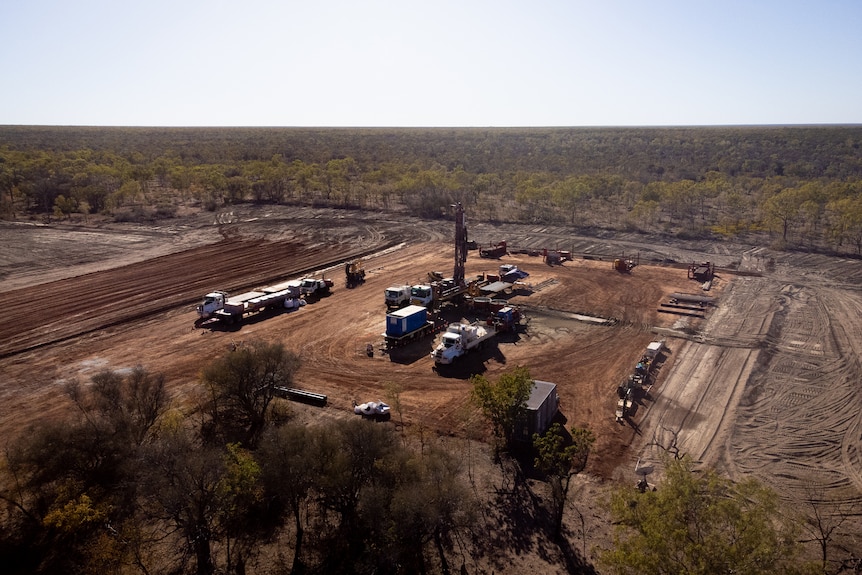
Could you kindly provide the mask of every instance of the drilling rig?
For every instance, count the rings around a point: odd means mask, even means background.
[[[457,301],[467,292],[469,287],[465,280],[465,265],[468,249],[468,241],[464,210],[460,202],[453,205],[455,209],[455,260],[452,278],[443,278],[440,272],[429,272],[429,279],[434,279],[429,284],[415,285],[411,287],[411,304],[424,306],[428,308],[434,308],[447,301]]]
[[[464,210],[462,204],[459,202],[453,206],[455,209],[455,261],[453,275],[454,283],[458,286],[465,286],[465,264],[467,257],[468,247],[468,240]]]

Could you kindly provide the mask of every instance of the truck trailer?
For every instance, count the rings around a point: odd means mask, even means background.
[[[280,286],[273,286],[262,290],[248,292],[234,296],[229,296],[226,292],[217,291],[206,294],[202,303],[197,306],[198,318],[196,324],[200,325],[208,320],[217,320],[232,324],[241,321],[245,316],[266,310],[283,309],[294,309],[305,305],[305,301],[300,298],[300,294],[294,286],[283,287],[282,289],[273,289]]]
[[[508,254],[507,241],[499,241],[496,245],[484,246],[479,248],[481,258],[491,258],[498,259]]]

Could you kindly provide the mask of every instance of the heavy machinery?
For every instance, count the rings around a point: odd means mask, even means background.
[[[456,210],[455,256],[455,261],[453,274],[453,278],[456,285],[466,287],[465,282],[465,263],[467,258],[468,246],[468,241],[465,216],[462,204],[459,202],[454,206]]]
[[[511,306],[506,306],[496,311],[492,317],[492,321],[498,332],[512,332],[516,331],[521,321],[521,314],[518,308]]]
[[[621,273],[631,273],[634,268],[639,265],[640,257],[640,253],[639,251],[635,257],[626,257],[624,253],[621,257],[614,258],[612,266],[614,270]]]
[[[571,252],[567,250],[548,250],[547,248],[543,250],[543,259],[549,266],[558,265],[562,265],[563,262],[572,260]]]
[[[618,400],[615,414],[617,422],[621,422],[631,414],[635,408],[637,398],[650,389],[651,379],[657,358],[663,352],[665,344],[664,340],[650,342],[641,358],[637,363],[633,371],[623,383],[617,387]]]
[[[365,282],[365,272],[362,259],[358,259],[356,260],[345,263],[345,284],[347,288],[353,288]]]
[[[496,259],[508,254],[507,246],[507,242],[503,240],[494,245],[487,246],[479,248],[479,255],[483,258],[492,258]]]
[[[617,272],[624,273],[630,273],[636,264],[633,260],[621,258],[616,258],[613,262],[613,267]]]
[[[457,300],[469,291],[470,287],[465,280],[465,265],[468,249],[468,238],[464,210],[460,202],[453,206],[455,210],[455,244],[453,277],[443,279],[435,279],[426,284],[412,285],[410,301],[412,305],[418,305],[433,309],[437,307],[444,302]],[[437,272],[429,273],[429,278],[438,278],[441,274]]]

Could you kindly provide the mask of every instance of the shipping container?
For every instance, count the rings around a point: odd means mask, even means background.
[[[423,306],[411,305],[402,309],[392,312],[386,314],[386,328],[385,335],[394,338],[400,337],[422,328],[426,325],[427,319],[427,309]]]

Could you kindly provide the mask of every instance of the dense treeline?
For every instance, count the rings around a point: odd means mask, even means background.
[[[122,373],[103,370],[84,383],[72,379],[64,388],[74,410],[62,418],[41,422],[5,446],[0,472],[0,556],[5,574],[162,573],[212,575],[219,573],[343,573],[347,574],[486,573],[540,541],[542,560],[554,564],[552,546],[558,547],[569,572],[595,573],[586,556],[587,532],[582,529],[583,552],[573,551],[575,534],[563,524],[572,477],[584,470],[595,439],[589,430],[553,425],[544,435],[533,435],[533,449],[512,460],[514,431],[533,382],[526,368],[516,368],[494,382],[474,375],[472,398],[500,439],[497,471],[464,440],[424,437],[423,432],[358,418],[307,424],[298,419],[276,390],[292,384],[300,359],[280,344],[248,342],[209,363],[200,374],[199,401],[177,404],[170,401],[164,378],[141,367]],[[655,496],[624,487],[614,498],[609,521],[619,526],[615,546],[601,550],[600,560],[611,572],[666,573],[688,564],[690,573],[726,572],[747,564],[746,573],[791,573],[801,550],[773,492],[753,480],[735,486],[711,473],[695,473],[687,458],[668,463],[672,481]],[[543,491],[526,477],[545,479],[549,488]],[[391,388],[393,408],[399,413],[399,390]],[[695,545],[679,533],[696,534]]]
[[[0,499],[6,504],[0,514],[0,551],[5,573],[235,573],[420,573],[454,555],[452,535],[469,536],[476,504],[463,477],[463,460],[434,441],[417,450],[389,427],[358,419],[311,426],[295,421],[286,403],[274,397],[274,387],[290,383],[299,358],[278,344],[260,343],[236,349],[208,366],[201,379],[203,399],[195,410],[170,403],[163,377],[138,368],[127,374],[101,372],[88,383],[71,382],[65,389],[77,411],[59,421],[44,421],[5,449],[0,474]]]
[[[0,126],[0,212],[6,217],[103,213],[119,218],[170,217],[179,203],[194,202],[212,210],[236,202],[299,203],[357,209],[407,210],[422,217],[440,217],[453,200],[463,201],[475,220],[561,223],[585,232],[595,228],[717,239],[728,237],[789,247],[862,254],[862,126],[775,127],[435,129],[191,128],[97,128]]]
[[[459,167],[470,173],[547,172],[566,175],[591,174],[611,174],[647,183],[659,176],[674,179],[696,179],[711,171],[729,176],[765,177],[786,175],[808,178],[858,178],[862,173],[862,126],[618,128],[340,128],[133,128],[0,126],[0,142],[16,150],[66,152],[86,149],[129,157],[140,155],[141,160],[151,162],[161,157],[176,157],[186,165],[209,164],[230,164],[281,157],[287,164],[295,160],[322,165],[332,159],[352,157],[366,172],[392,162],[427,167],[436,164],[453,171]]]

